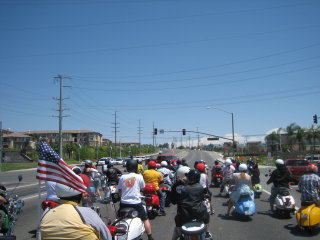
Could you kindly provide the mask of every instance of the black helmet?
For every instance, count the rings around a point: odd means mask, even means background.
[[[92,166],[92,161],[90,160],[85,160],[85,167],[87,168],[91,168]]]
[[[113,163],[110,162],[107,164],[108,168],[109,168],[113,166]]]
[[[216,164],[214,165],[219,165],[219,161],[217,160],[216,159],[214,163]]]
[[[138,164],[138,162],[136,160],[130,159],[128,160],[127,160],[126,164],[126,168],[128,172],[137,172]]]
[[[199,183],[201,175],[199,171],[197,170],[193,170],[195,169],[191,170],[187,173],[186,174],[187,179],[188,177],[188,181],[190,184]]]

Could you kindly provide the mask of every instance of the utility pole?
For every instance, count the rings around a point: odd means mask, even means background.
[[[191,149],[191,138],[189,134],[189,149]]]
[[[112,114],[115,116],[115,120],[114,123],[111,124],[114,124],[114,127],[111,128],[114,128],[114,135],[115,133],[114,140],[115,138],[114,145],[115,149],[116,149],[117,141],[117,133],[120,132],[116,129],[120,128],[118,126],[119,123],[117,123],[117,111],[114,112],[116,113]]]
[[[153,146],[155,146],[155,139],[154,126],[154,121],[153,124],[153,129],[152,133],[153,137]]]
[[[197,146],[198,150],[200,146],[200,136],[198,132],[198,148]],[[197,128],[197,133],[198,131],[198,126]]]
[[[63,84],[63,80],[66,79],[71,79],[71,78],[60,75],[57,76],[53,78],[57,81],[59,81],[59,85],[60,91],[59,98],[54,99],[59,101],[58,106],[59,104],[59,109],[57,110],[59,113],[59,117],[58,115],[59,121],[59,154],[62,159],[63,148],[62,123],[64,117],[68,117],[63,115],[63,111],[68,109],[64,109],[63,106],[63,100],[67,99],[65,98],[63,98],[63,88],[66,87],[71,87],[69,86],[64,86]]]
[[[141,120],[139,119],[138,133],[139,137],[139,152],[141,152],[141,136],[142,132],[141,125]]]
[[[3,134],[2,125],[2,121],[0,121],[0,173],[2,170],[2,164],[3,148],[3,136],[2,138]]]

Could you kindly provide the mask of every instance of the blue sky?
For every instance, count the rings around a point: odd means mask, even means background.
[[[227,0],[221,1],[205,0],[11,0],[1,0],[0,5],[0,94],[1,98],[0,113],[3,128],[17,131],[58,129],[58,119],[52,116],[56,115],[57,103],[53,98],[59,96],[59,86],[53,78],[60,74],[72,79],[65,79],[64,93],[66,110],[63,125],[63,129],[86,129],[100,132],[107,138],[113,140],[114,114],[117,110],[118,140],[123,141],[138,141],[138,127],[140,118],[142,133],[142,143],[152,143],[151,133],[153,124],[159,129],[200,131],[223,136],[231,133],[231,114],[205,107],[212,106],[234,113],[235,133],[241,135],[259,135],[278,127],[285,127],[294,122],[303,127],[311,127],[313,114],[319,113],[320,84],[319,80],[320,66],[320,2],[311,0],[270,0],[266,1],[246,0]],[[158,143],[172,141],[174,137],[180,139],[181,133],[167,133],[157,136]],[[197,138],[195,134],[188,133],[186,137]]]

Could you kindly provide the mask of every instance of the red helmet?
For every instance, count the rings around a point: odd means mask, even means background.
[[[196,169],[201,172],[204,173],[205,171],[205,164],[201,163],[199,163],[196,165]]]
[[[148,167],[151,168],[155,168],[156,166],[156,162],[154,161],[149,161],[148,163]]]
[[[313,164],[309,164],[307,168],[309,172],[310,171],[311,171],[315,173],[318,173],[318,169],[317,165]]]

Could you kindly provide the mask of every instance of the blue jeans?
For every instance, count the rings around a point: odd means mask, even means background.
[[[159,198],[160,202],[160,211],[163,212],[164,212],[165,202],[165,197],[162,191],[160,190],[161,189],[157,190],[157,193],[160,199]]]

